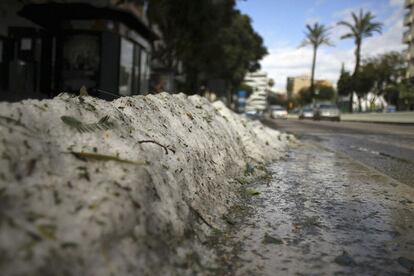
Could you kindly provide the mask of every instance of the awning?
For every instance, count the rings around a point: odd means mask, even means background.
[[[84,3],[48,3],[46,4],[29,4],[24,6],[24,7],[18,14],[47,29],[53,31],[58,31],[60,21],[65,20],[89,20],[96,19],[111,20],[117,22],[122,22],[130,28],[134,30],[148,40],[155,40],[159,38],[141,19],[128,11],[107,7],[97,7]]]

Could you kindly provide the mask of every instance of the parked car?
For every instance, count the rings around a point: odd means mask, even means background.
[[[245,114],[248,118],[250,118],[254,120],[259,120],[263,119],[263,112],[258,110],[248,110],[250,111],[246,111]]]
[[[389,113],[397,112],[396,111],[396,106],[394,105],[388,105],[386,108],[386,112]]]
[[[292,109],[289,113],[294,114],[299,114],[301,110],[300,108],[296,108]]]
[[[270,107],[270,117],[274,119],[278,118],[287,119],[287,114],[288,114],[286,109],[279,105],[274,105]]]
[[[299,118],[300,120],[305,119],[313,119],[314,117],[314,109],[311,107],[305,107],[301,109],[299,113]]]
[[[314,120],[321,120],[323,119],[336,121],[340,121],[340,111],[336,105],[334,104],[318,104],[316,108],[314,114]]]

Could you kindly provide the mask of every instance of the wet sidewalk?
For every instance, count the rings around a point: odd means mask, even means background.
[[[269,167],[272,176],[271,180],[255,184],[248,188],[258,192],[247,201],[251,210],[250,215],[234,224],[227,233],[223,233],[218,248],[221,253],[220,258],[223,274],[234,275],[414,275],[414,189],[391,179],[344,156],[313,145],[306,144],[291,150],[287,159],[280,161]]]

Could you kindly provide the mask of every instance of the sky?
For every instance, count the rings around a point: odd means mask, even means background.
[[[275,80],[275,89],[281,92],[286,90],[286,78],[289,76],[310,75],[312,56],[312,50],[311,46],[298,48],[305,37],[304,33],[306,24],[321,23],[331,27],[330,34],[331,41],[336,45],[334,47],[322,46],[318,51],[315,79],[327,79],[336,84],[343,63],[347,70],[352,71],[354,66],[354,43],[352,39],[340,40],[340,36],[347,32],[345,27],[336,25],[338,21],[344,20],[350,21],[352,11],[359,12],[359,10],[370,11],[376,16],[375,20],[384,23],[382,34],[377,34],[363,41],[362,56],[368,57],[394,50],[398,52],[407,48],[402,42],[402,36],[404,31],[403,22],[405,13],[404,6],[404,0],[237,0],[237,8],[252,18],[253,27],[262,37],[269,53],[261,62],[262,70],[268,73],[271,78]]]

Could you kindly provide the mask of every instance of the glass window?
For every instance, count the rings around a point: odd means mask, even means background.
[[[133,70],[134,52],[134,47],[133,43],[123,38],[121,40],[121,55],[120,62],[119,85],[119,94],[124,96],[131,95],[132,85],[132,80],[133,76],[132,74]]]
[[[149,60],[149,56],[147,52],[145,50],[141,49],[141,66],[140,71],[141,69],[140,88],[140,93],[143,94],[147,93],[148,92],[148,88],[150,75]]]
[[[0,63],[4,62],[3,61],[3,42],[0,38]]]
[[[64,37],[62,73],[63,90],[78,91],[80,87],[85,86],[88,88],[97,86],[100,62],[100,55],[99,36],[91,34],[76,34],[72,35],[67,35]]]
[[[140,90],[140,49],[139,45],[135,44],[134,49],[134,60],[133,83],[133,94],[139,94]]]

